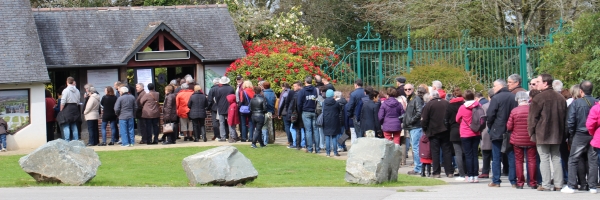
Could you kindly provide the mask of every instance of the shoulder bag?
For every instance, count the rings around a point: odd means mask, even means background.
[[[249,114],[251,112],[250,109],[250,101],[246,93],[246,92],[243,91],[246,101],[246,104],[241,106],[240,107],[239,109],[240,113],[245,114]]]

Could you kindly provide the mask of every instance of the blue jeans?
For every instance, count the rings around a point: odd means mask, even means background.
[[[241,130],[241,139],[244,140],[252,140],[253,136],[254,128],[254,124],[252,123],[251,116],[250,114],[240,114],[241,121],[240,119],[241,125],[240,124]]]
[[[116,138],[119,133],[117,133],[117,122],[113,120],[114,121],[102,121],[102,125],[101,129],[102,133],[102,143],[106,143],[106,127],[109,122],[110,124],[111,131],[112,137],[111,142],[116,143],[117,141],[117,139]]]
[[[333,149],[334,155],[337,155],[338,153],[337,142],[336,138],[338,137],[336,136],[328,135],[326,136],[325,137],[326,149],[327,155],[330,155],[331,149],[332,147]]]
[[[70,136],[72,131],[74,141],[75,140],[79,140],[77,124],[76,122],[72,122],[70,123],[64,123],[60,125],[62,130],[63,130],[63,137],[66,141],[70,141]]]
[[[501,174],[501,166],[502,154],[501,152],[502,140],[493,140],[492,143],[492,175],[493,173],[492,182],[495,184],[500,184],[501,182],[500,178]]]
[[[1,148],[5,149],[7,148],[6,139],[7,134],[0,134],[0,139],[1,145],[2,145],[0,149],[3,149]]]
[[[127,146],[132,145],[135,143],[134,132],[134,118],[130,118],[128,119],[120,119],[119,121],[122,146]]]
[[[300,143],[300,147],[304,147],[306,146],[305,137],[305,132],[303,128],[299,130],[301,130],[301,138],[297,138],[296,135],[297,134],[296,129],[295,130],[292,126],[290,129],[293,139],[293,144],[295,145],[297,144],[297,140],[300,140],[301,144]]]
[[[320,140],[319,141],[319,147],[322,149],[326,148],[325,147],[325,137],[324,132],[322,127],[318,127],[319,135]]]
[[[344,126],[341,127],[341,132],[337,135],[336,140],[337,142],[342,135],[343,134],[345,134],[345,130],[346,130]],[[346,148],[345,142],[343,143],[338,143],[338,149],[341,149]]]
[[[414,168],[414,172],[419,173],[421,173],[421,169],[422,163],[420,162],[419,149],[419,142],[422,135],[422,129],[420,128],[416,128],[418,129],[413,129],[409,131],[410,133],[410,143],[412,144],[413,160],[415,166]]]
[[[509,165],[509,172],[508,179],[511,184],[511,185],[515,185],[517,183],[516,180],[516,171],[515,158],[514,151],[512,150],[507,153],[506,152],[507,156]]]
[[[303,112],[302,114],[302,118],[304,125],[304,126],[306,133],[306,147],[308,152],[313,152],[313,147],[315,148],[315,152],[320,152],[319,140],[319,134],[318,130],[316,126],[316,114],[312,112]]]
[[[295,145],[293,137],[295,136],[292,136],[290,128],[291,128],[291,121],[287,119],[286,115],[282,116],[284,125],[284,130],[286,134],[288,141],[288,143],[294,144],[290,146],[295,146]]]

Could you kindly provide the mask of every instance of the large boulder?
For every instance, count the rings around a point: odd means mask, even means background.
[[[348,158],[346,162],[346,171],[345,180],[350,183],[363,184],[376,184],[390,181],[394,182],[397,181],[398,176],[398,172],[400,165],[400,161],[402,154],[399,146],[388,140],[375,138],[363,138],[365,137],[357,139],[356,143],[352,145],[348,153]]]
[[[86,183],[95,177],[98,169],[101,163],[97,154],[94,150],[85,146],[83,142],[79,141],[74,141],[68,142],[62,139],[58,139],[45,144],[26,156],[20,158],[19,163],[22,169],[31,176],[38,182],[42,182],[61,183],[73,185],[81,185]]]
[[[258,174],[251,161],[247,158],[234,147],[232,146],[221,146],[201,152],[185,158],[182,163],[184,169],[192,185],[203,184],[210,184],[230,186],[236,185],[240,183],[244,184],[257,178]]]

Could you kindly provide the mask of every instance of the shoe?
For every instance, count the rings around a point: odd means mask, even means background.
[[[581,191],[589,191],[590,190],[588,185],[586,185],[584,186],[579,188],[578,190]],[[574,187],[573,189],[575,189]]]
[[[133,147],[135,145],[131,144],[130,143],[129,147]]]
[[[251,148],[256,149],[258,147],[254,144],[251,144]]]
[[[111,143],[108,143],[108,145],[112,145],[111,146],[115,144],[113,142],[109,142]]]
[[[121,145],[121,147],[131,147],[128,145]]]
[[[569,186],[566,186],[559,191],[563,193],[571,194],[575,193],[575,190],[570,188]]]
[[[188,141],[188,137],[184,137],[184,141]]]
[[[435,174],[430,176],[433,178],[441,178],[441,175],[439,174]]]
[[[515,184],[511,184],[512,189],[513,188],[516,188],[518,186]]]
[[[308,150],[308,149],[303,150],[306,152],[304,153],[309,153]],[[311,153],[312,153],[312,152],[311,151]]]
[[[213,141],[218,138],[216,137],[214,137],[211,139]]]
[[[163,139],[159,139],[158,142],[164,142],[164,140]]]
[[[155,145],[159,143],[149,142],[148,141],[147,145]]]
[[[471,177],[473,178],[471,183],[479,183],[478,177],[477,176],[473,176],[475,177]]]
[[[488,187],[500,187],[500,184],[490,183],[489,182]]]
[[[489,178],[489,174],[482,174],[477,177],[479,178]]]
[[[406,173],[409,175],[418,175],[421,173],[418,173],[413,170],[410,171]]]
[[[107,146],[107,144],[106,143],[102,143],[97,146]]]
[[[328,153],[326,156],[327,157],[331,157]]]
[[[551,191],[560,191],[563,189],[561,188],[554,187],[554,190]],[[569,187],[565,185],[564,187]]]
[[[199,140],[198,139],[194,139],[193,142],[199,142]]]
[[[296,148],[295,146],[290,145],[286,147],[289,149]]]
[[[342,156],[338,153],[337,153],[333,155],[337,156],[336,157]]]
[[[260,145],[261,148],[267,147],[267,145]]]
[[[591,189],[588,191],[592,194],[596,194],[597,193],[597,189]]]
[[[516,189],[523,189],[523,186],[516,186]]]
[[[233,140],[229,140],[229,143],[236,143],[238,141],[234,139]]]
[[[120,141],[116,143],[119,144],[119,145],[123,143]]]
[[[345,152],[349,151],[347,149],[347,147],[343,147],[343,151]]]
[[[226,139],[219,139],[218,142],[226,142]]]
[[[448,177],[446,178],[454,178],[454,174],[450,174],[446,176]]]
[[[168,145],[172,143],[165,141],[164,141],[163,140],[162,145]]]
[[[147,144],[145,142],[141,141],[137,144]]]
[[[532,185],[534,186],[528,186],[532,189],[537,189],[539,187],[536,185]]]
[[[87,146],[97,146],[94,144],[87,144]]]
[[[239,141],[241,142],[246,142],[247,140],[246,139],[242,139],[242,140]]]
[[[543,186],[539,186],[537,189],[537,191],[552,191],[552,190],[544,188]]]
[[[464,177],[460,177],[460,176],[454,179],[457,181],[463,181],[467,180],[465,181],[470,182],[470,178],[472,177],[468,177],[467,179]]]
[[[6,148],[2,148],[1,152],[6,152],[7,151]]]

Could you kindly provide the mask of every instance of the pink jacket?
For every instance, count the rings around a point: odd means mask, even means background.
[[[479,132],[475,132],[471,130],[470,125],[472,121],[472,109],[477,106],[481,105],[476,101],[468,101],[460,107],[456,116],[456,122],[460,124],[460,137],[462,138],[466,138],[473,137],[481,135],[481,133]],[[473,103],[469,105],[467,105],[471,102]]]
[[[600,133],[599,135],[600,129],[600,102],[591,108],[586,123],[586,128],[588,129],[589,133],[589,134],[593,136],[593,138],[590,143],[591,145],[592,146],[596,148],[600,148]]]

